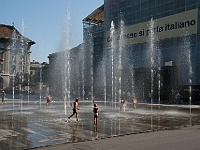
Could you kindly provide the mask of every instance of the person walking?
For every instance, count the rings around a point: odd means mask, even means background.
[[[79,110],[78,105],[78,101],[79,101],[77,97],[73,103],[72,102],[73,109],[73,113],[70,117],[69,115],[67,122],[69,122],[71,117],[75,115],[76,113],[76,120],[79,121],[78,117],[78,113],[77,110]]]

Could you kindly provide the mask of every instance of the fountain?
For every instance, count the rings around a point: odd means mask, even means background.
[[[55,56],[55,65],[50,74],[51,83],[47,89],[46,94],[57,93],[52,96],[56,97],[51,109],[46,108],[41,98],[42,68],[40,71],[40,97],[39,104],[36,102],[27,106],[22,106],[22,99],[20,99],[21,106],[19,115],[15,109],[14,84],[14,76],[13,79],[13,99],[11,104],[13,104],[13,112],[11,113],[9,108],[10,104],[2,105],[0,117],[2,123],[0,133],[7,133],[1,135],[4,137],[0,139],[0,145],[4,145],[5,149],[21,148],[22,149],[64,143],[77,142],[109,137],[113,137],[121,135],[148,132],[155,130],[161,130],[171,128],[186,126],[188,125],[188,111],[187,106],[161,105],[161,98],[162,66],[161,62],[162,54],[159,46],[159,42],[156,35],[153,31],[156,22],[152,18],[147,26],[150,33],[147,38],[148,42],[141,48],[142,54],[146,53],[144,61],[146,62],[145,70],[150,77],[148,81],[151,85],[146,84],[144,79],[139,78],[143,72],[138,73],[137,52],[125,45],[123,37],[125,33],[125,22],[121,20],[118,29],[115,26],[113,21],[111,22],[110,33],[111,44],[107,52],[103,52],[103,57],[97,66],[98,70],[94,70],[94,41],[92,40],[95,36],[91,32],[94,26],[90,26],[87,33],[87,41],[82,44],[79,52],[76,52],[76,49],[70,49],[70,12],[67,13],[66,22],[61,49]],[[192,69],[190,45],[189,39],[185,36],[182,44],[184,45],[183,49],[186,50],[183,60],[189,65],[188,73],[189,81],[184,81],[191,85],[192,81]],[[80,122],[76,122],[72,117],[70,124],[66,122],[66,116],[71,111],[70,101],[77,97],[80,99],[79,104],[80,109],[79,114]],[[192,98],[192,88],[190,85],[189,92],[189,97],[190,121],[189,125],[200,123],[199,109],[192,114]],[[99,123],[96,127],[93,123],[93,115],[91,103],[95,95],[96,91],[103,98],[95,97],[95,101],[98,105],[100,110],[99,117]],[[95,71],[97,71],[101,84],[103,90],[95,89],[94,83]],[[13,30],[12,55],[12,65],[14,66],[16,44],[15,40],[16,34]],[[123,97],[126,101],[126,111],[119,112],[118,101]],[[130,97],[137,98],[138,102],[137,109],[133,109],[132,103]],[[146,97],[147,89],[150,91],[151,99],[150,103],[143,103]],[[178,61],[182,63],[183,59]],[[14,143],[10,146],[8,143]],[[55,75],[54,79],[51,75]]]
[[[62,94],[64,102],[64,113],[66,116],[67,112],[67,105],[69,109],[70,107],[70,90],[71,78],[70,73],[71,69],[70,64],[70,19],[71,19],[69,11],[67,11],[66,24],[64,28],[63,37],[63,45],[61,49],[62,50],[58,59],[59,61],[59,62],[56,67],[62,65],[62,71],[61,75],[62,81],[61,83],[63,83],[62,86]]]
[[[12,81],[12,92],[13,106],[13,111],[14,113],[15,102],[14,104],[15,94],[15,75],[14,77],[15,73],[16,65],[15,66],[15,61],[16,57],[15,59],[16,54],[15,56],[16,46],[16,30],[13,30],[12,39],[11,55],[11,67]]]
[[[149,23],[149,36],[147,37],[149,42],[149,49],[147,49],[147,62],[149,61],[151,73],[150,72],[151,80],[150,94],[151,96],[151,104],[155,103],[154,102],[155,94],[157,95],[156,98],[158,101],[156,103],[160,104],[160,75],[161,69],[160,71],[161,65],[161,60],[160,62],[161,57],[161,53],[157,43],[158,41],[158,40],[154,31],[155,23],[155,22],[153,19],[153,17]],[[156,78],[158,82],[156,85]],[[151,106],[151,111],[152,109],[152,104]],[[153,91],[156,90],[156,92]],[[157,86],[158,88],[155,87]],[[149,59],[151,60],[148,60]]]
[[[21,108],[21,113],[23,109],[23,88],[22,90],[24,79],[24,52],[25,54],[24,50],[26,49],[26,42],[24,38],[24,22],[22,19],[22,26],[21,24],[22,30],[22,35],[20,40],[17,35],[15,28],[13,31],[11,42],[12,43],[11,46],[11,65],[12,83],[12,95],[13,107],[13,111],[14,113],[15,105],[15,80],[18,80],[19,84],[19,93],[20,103],[19,107]],[[21,64],[16,64],[18,58],[19,61],[20,59]],[[20,72],[16,72],[17,66],[19,71]],[[15,76],[18,75],[17,77]],[[29,99],[28,100],[29,102]]]
[[[112,108],[113,110],[114,96],[114,53],[115,43],[116,45],[114,36],[115,32],[114,24],[113,20],[111,23],[110,36],[112,40],[111,45],[111,78],[112,82],[111,85],[112,89],[111,94],[112,104]]]
[[[182,56],[179,61],[179,63],[185,64],[184,65],[184,69],[183,67],[182,70],[186,77],[185,78],[189,80],[186,80],[184,84],[187,85],[188,85],[188,94],[189,92],[188,97],[189,103],[188,103],[190,107],[189,111],[189,115],[191,115],[192,107],[191,108],[192,104],[192,88],[191,84],[192,86],[193,72],[192,66],[191,53],[191,44],[190,40],[191,41],[189,36],[188,35],[187,31],[183,30],[183,46],[182,46],[180,51],[182,55]],[[192,124],[191,121],[191,117],[190,120],[190,125]]]

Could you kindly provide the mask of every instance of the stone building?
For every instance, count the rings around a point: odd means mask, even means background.
[[[8,86],[12,86],[12,80],[16,75],[17,74],[26,73],[30,73],[30,55],[31,51],[30,50],[31,46],[35,44],[35,42],[25,37],[13,26],[8,25],[0,24],[0,89],[4,89],[10,87]]]

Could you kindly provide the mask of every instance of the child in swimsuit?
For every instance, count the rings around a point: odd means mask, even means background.
[[[76,120],[79,121],[78,118],[78,114],[77,110],[79,110],[78,105],[78,99],[77,99],[72,103],[73,109],[73,114],[72,115],[68,117],[68,122],[69,122],[71,117],[76,114]]]
[[[98,121],[98,114],[99,110],[96,103],[95,105],[94,103],[93,113],[94,111],[94,124],[97,125]]]

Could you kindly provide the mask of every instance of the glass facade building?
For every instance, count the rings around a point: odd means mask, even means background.
[[[125,98],[135,97],[142,101],[148,101],[148,99],[156,102],[185,103],[199,103],[200,95],[200,49],[199,47],[200,43],[199,39],[200,35],[199,14],[200,0],[104,0],[104,39],[103,46],[104,56],[108,65],[106,78],[107,82],[107,89],[111,89],[113,84],[118,88],[120,92],[116,97]],[[117,76],[111,72],[117,72],[112,65],[114,60],[114,65],[120,65],[121,69]],[[112,38],[111,36],[112,21],[116,35]],[[120,78],[120,84],[113,80],[113,75],[116,79]],[[113,57],[109,55],[112,51],[116,52]],[[117,95],[113,93],[114,89],[107,95]],[[112,47],[112,41],[114,41],[114,47]],[[177,101],[177,95],[181,95]],[[118,55],[120,54],[120,61]]]

